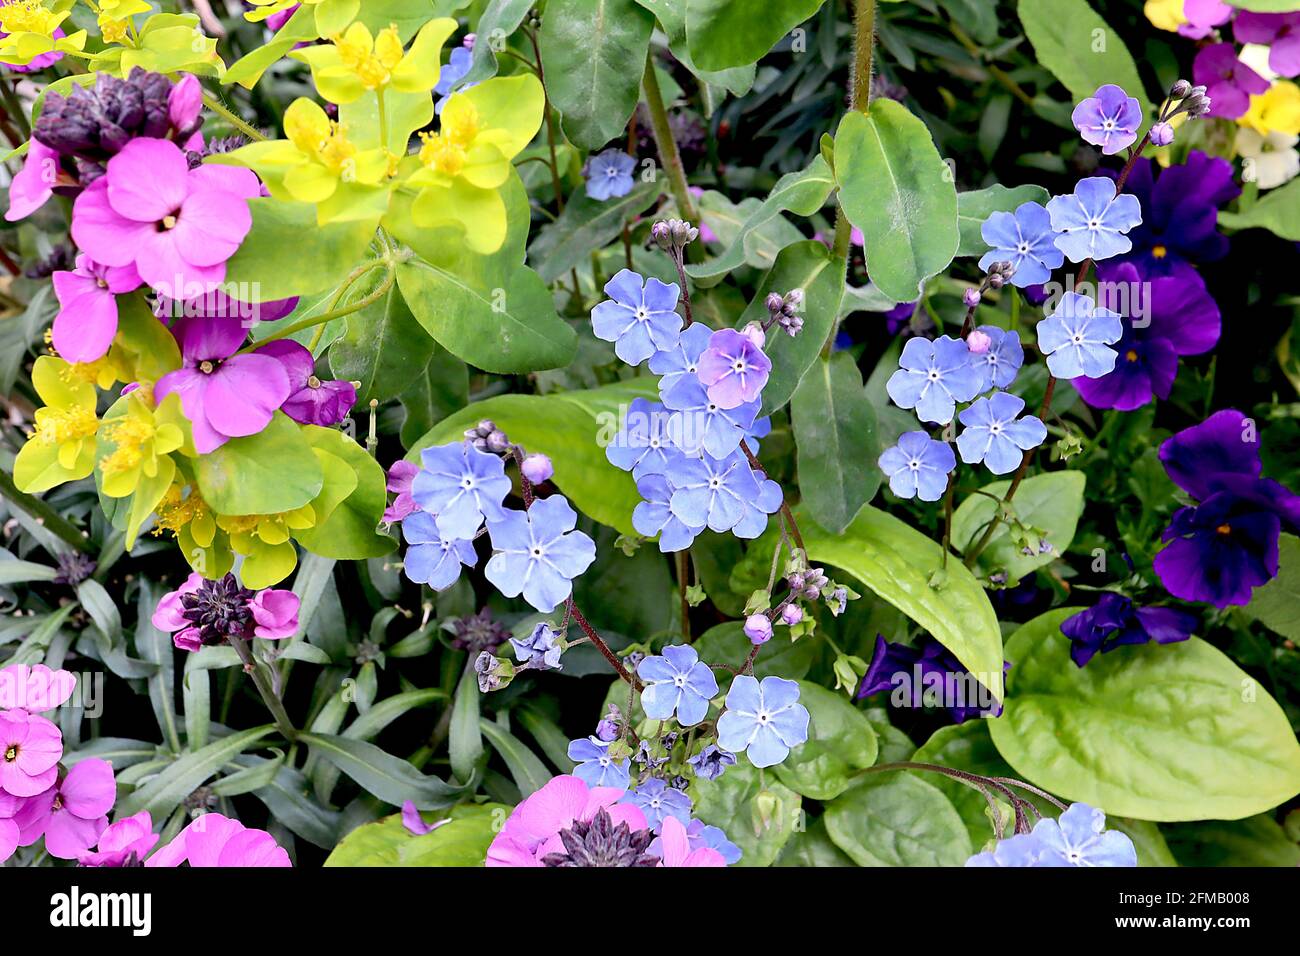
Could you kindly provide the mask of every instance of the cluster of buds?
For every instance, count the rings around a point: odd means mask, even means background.
[[[830,581],[821,568],[810,568],[794,571],[787,575],[786,582],[790,589],[792,599],[805,599],[811,601],[817,601],[829,585]]]
[[[1015,272],[1015,265],[1009,261],[999,261],[991,264],[983,281],[982,285],[992,289],[999,289],[1010,281]]]
[[[1186,80],[1180,79],[1172,85],[1157,121],[1150,130],[1149,137],[1152,144],[1158,147],[1166,146],[1173,142],[1174,132],[1170,119],[1184,112],[1189,120],[1194,120],[1208,114],[1212,104],[1205,85],[1193,85]]]
[[[773,292],[768,295],[765,302],[770,318],[763,328],[769,328],[774,324],[779,325],[789,336],[794,337],[800,332],[804,324],[801,313],[804,301],[803,289],[794,289],[783,295]]]
[[[690,222],[676,218],[656,221],[651,227],[651,236],[657,245],[664,251],[675,257],[681,257],[685,248],[699,237],[699,229],[692,226]]]
[[[502,431],[490,420],[485,419],[479,422],[475,427],[468,429],[464,432],[464,438],[479,450],[494,454],[503,454],[511,451],[511,444],[506,434]]]
[[[491,610],[485,607],[476,614],[464,616],[444,625],[444,629],[452,632],[448,642],[454,648],[471,652],[494,651],[510,637],[510,631],[505,625],[494,619]]]

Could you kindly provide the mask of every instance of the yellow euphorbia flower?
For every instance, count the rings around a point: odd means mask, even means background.
[[[291,56],[309,64],[320,95],[335,104],[353,103],[369,92],[381,92],[389,87],[400,92],[422,93],[431,91],[437,84],[440,73],[442,44],[457,30],[456,20],[449,18],[439,18],[426,23],[417,34],[409,51],[404,50],[397,28],[391,25],[374,36],[363,22],[354,22],[342,34],[331,37],[331,43],[314,45],[295,51]]]
[[[241,570],[242,579],[247,587],[258,589],[271,586],[287,577],[297,565],[297,549],[292,540],[292,532],[313,527],[317,524],[317,515],[312,505],[308,504],[292,511],[268,515],[216,516],[217,525],[228,534],[231,548],[245,557]]]
[[[1172,32],[1188,22],[1184,14],[1184,0],[1146,0],[1144,7],[1144,12],[1148,20],[1159,29]]]
[[[1290,135],[1300,134],[1300,86],[1285,80],[1277,80],[1265,93],[1251,97],[1250,106],[1246,114],[1238,119],[1238,123],[1264,136],[1274,132]]]
[[[56,50],[80,52],[85,47],[86,32],[82,30],[63,37],[55,38],[53,34],[70,15],[70,9],[54,10],[46,0],[12,0],[0,7],[0,30],[8,35],[0,39],[0,61],[13,65],[25,65],[40,55]]]
[[[36,409],[34,433],[15,458],[13,473],[16,485],[25,492],[42,492],[65,482],[88,477],[93,470],[95,453],[94,436],[98,427],[96,390],[93,385],[74,373],[72,366],[62,359],[52,356],[41,356],[33,363],[32,382],[45,407]]]
[[[233,567],[233,556],[224,533],[217,529],[216,517],[195,486],[178,478],[155,506],[156,520],[153,532],[155,536],[170,532],[193,570],[211,579],[219,578]]]
[[[171,482],[172,468],[163,469],[160,463],[168,454],[186,445],[185,424],[178,395],[170,394],[155,410],[150,396],[137,390],[127,396],[122,415],[104,418],[99,430],[99,437],[107,452],[99,460],[103,493],[109,497],[121,498],[135,493],[142,481],[155,480],[166,470],[166,480],[157,494],[161,496]]]
[[[498,191],[510,175],[512,159],[534,138],[542,122],[545,98],[540,82],[531,74],[508,77],[497,77],[450,96],[445,103],[438,132],[422,135],[423,144],[418,155],[420,167],[407,178],[407,185],[421,189],[412,206],[412,217],[419,226],[455,224],[465,228],[467,243],[474,251],[485,254],[496,251],[504,241],[507,227],[505,205]]]
[[[107,43],[123,43],[127,41],[131,24],[130,18],[137,14],[148,12],[153,7],[144,0],[98,0],[98,23],[102,38]]]

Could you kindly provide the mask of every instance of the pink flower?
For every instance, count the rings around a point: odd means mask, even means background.
[[[159,839],[158,835],[152,832],[152,821],[150,813],[146,810],[111,824],[99,835],[97,850],[79,853],[77,859],[80,865],[90,867],[118,867],[142,865],[145,857]]]
[[[290,381],[282,363],[271,356],[257,353],[235,355],[246,337],[246,329],[238,318],[214,318],[179,319],[174,332],[181,346],[183,367],[161,377],[155,388],[155,398],[160,402],[172,392],[179,393],[183,412],[191,422],[195,447],[200,454],[208,454],[231,438],[260,433],[291,393]]]
[[[413,801],[407,799],[402,806],[401,817],[404,828],[414,835],[421,836],[429,833],[450,822],[453,818],[449,817],[431,824],[425,822],[419,810]]]
[[[273,640],[290,637],[298,630],[300,601],[294,591],[282,589],[267,589],[258,592],[249,605],[255,624],[253,631],[254,636]]]
[[[116,800],[116,786],[111,765],[102,759],[89,758],[76,763],[61,780],[47,790],[27,800],[14,819],[21,831],[20,843],[26,847],[44,835],[46,851],[52,856],[61,859],[76,859],[96,843],[108,825],[107,814]]]
[[[279,339],[271,342],[257,350],[257,354],[272,356],[282,363],[289,378],[291,393],[281,408],[284,413],[297,422],[327,427],[334,425],[345,419],[357,400],[356,388],[350,381],[322,380],[315,375],[315,361],[310,351],[299,343],[290,339]]]
[[[24,800],[6,793],[0,789],[0,864],[8,859],[15,851],[19,845],[20,829],[18,825],[12,818],[22,806]]]
[[[1219,0],[1185,0],[1183,14],[1187,22],[1178,27],[1179,34],[1190,38],[1201,39],[1210,35],[1215,28],[1227,22],[1232,16],[1233,8]]]
[[[165,322],[180,318],[201,318],[224,317],[241,319],[247,329],[262,321],[277,321],[292,313],[299,302],[298,297],[254,303],[232,298],[221,288],[216,288],[204,294],[185,301],[172,300],[164,296],[159,296],[154,312],[157,317]]]
[[[117,295],[131,292],[141,285],[140,278],[133,263],[119,267],[103,266],[83,254],[77,257],[75,271],[54,272],[52,279],[55,292],[61,307],[53,322],[53,344],[56,351],[70,362],[92,362],[106,355],[118,328]]]
[[[625,822],[631,830],[645,830],[647,826],[644,815],[636,806],[617,802],[626,794],[623,789],[603,787],[589,788],[585,782],[572,775],[561,775],[553,778],[540,789],[522,801],[514,810],[489,847],[485,865],[491,867],[542,867],[541,858],[552,852],[563,853],[565,849],[558,834],[576,820],[587,822],[602,808],[606,809],[614,826]]]
[[[266,831],[246,827],[240,822],[217,813],[208,813],[191,822],[175,839],[160,849],[144,863],[146,867],[177,867],[186,862],[192,867],[292,867],[289,856]]]
[[[0,713],[0,789],[15,797],[32,797],[45,791],[55,783],[58,773],[57,764],[63,753],[62,736],[58,727],[46,718],[29,714],[25,710],[15,709]]]
[[[5,215],[5,219],[12,222],[26,218],[42,206],[53,195],[53,187],[58,183],[61,174],[59,153],[33,137],[30,141],[27,154],[21,171],[13,177],[9,191],[10,206]]]
[[[173,632],[173,643],[179,650],[196,651],[206,644],[223,644],[230,633],[245,639],[254,637],[276,640],[292,636],[298,630],[300,603],[299,597],[290,590],[267,589],[256,592],[241,588],[232,573],[216,581],[207,580],[197,573],[192,573],[181,586],[160,599],[151,619],[154,626],[160,630]],[[191,610],[199,620],[222,620],[222,625],[201,626],[185,615]]]
[[[95,260],[114,267],[134,263],[143,281],[169,297],[184,299],[208,292],[225,279],[227,262],[251,229],[251,214],[245,200],[260,195],[261,185],[251,170],[225,166],[200,166],[192,171],[182,148],[167,140],[140,138],[131,141],[107,163],[106,173],[78,196],[73,211],[72,235],[78,246]]]
[[[201,645],[199,629],[192,626],[191,622],[184,616],[183,596],[198,591],[205,579],[198,572],[192,572],[180,587],[166,594],[160,599],[151,619],[153,626],[160,630],[173,633],[174,646],[182,650],[197,651]]]
[[[18,709],[32,713],[42,713],[57,708],[71,697],[75,688],[76,678],[74,674],[62,669],[55,671],[43,664],[29,665],[16,664],[0,669],[0,711]]]
[[[420,469],[413,463],[403,459],[395,462],[388,470],[386,489],[397,495],[382,515],[382,521],[389,524],[401,521],[419,508],[411,493],[413,479]]]
[[[661,867],[726,867],[726,862],[719,852],[711,848],[702,846],[691,850],[686,826],[675,817],[665,816],[659,838],[651,848],[652,852],[658,850],[661,856]]]

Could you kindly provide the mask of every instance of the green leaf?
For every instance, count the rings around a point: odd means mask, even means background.
[[[1279,571],[1276,577],[1254,591],[1246,610],[1275,632],[1292,640],[1300,640],[1300,538],[1290,534],[1282,534],[1279,541]],[[1,572],[5,564],[0,564]]]
[[[1222,652],[1196,637],[1177,644],[1132,646],[1095,658],[1083,669],[1071,665],[1068,640],[1060,631],[1060,623],[1079,608],[1065,608],[1049,612],[1022,626],[1008,641],[1007,656],[1013,662],[1003,716],[989,723],[995,745],[1020,776],[1061,796],[1102,808],[1108,813],[1155,821],[1245,818],[1276,806],[1300,792],[1300,746],[1280,706]]]
[[[824,817],[827,832],[834,843],[859,866],[962,866],[973,852],[969,837],[960,817],[945,795],[930,783],[906,771],[872,774],[826,807]]]
[[[467,365],[443,348],[436,348],[423,372],[400,393],[400,400],[405,412],[400,435],[403,445],[409,448],[444,418],[468,404],[469,388],[469,371]]]
[[[704,84],[722,88],[738,97],[747,94],[754,84],[757,69],[753,63],[718,71],[705,70],[696,65],[690,55],[686,32],[686,17],[689,0],[637,0],[641,5],[655,14],[659,24],[668,39],[670,50],[675,58]]]
[[[1209,867],[1237,866],[1294,868],[1300,865],[1300,848],[1273,819],[1270,813],[1239,820],[1193,822],[1162,827],[1164,835],[1179,863],[1186,866]]]
[[[480,728],[484,736],[505,762],[522,796],[526,797],[540,789],[551,779],[552,775],[539,758],[519,740],[499,725],[485,718],[480,720]]]
[[[1105,84],[1117,84],[1138,101],[1145,115],[1151,115],[1152,107],[1146,97],[1135,62],[1118,34],[1106,24],[1085,0],[1019,0],[1018,11],[1025,33],[1032,45],[1038,61],[1060,80],[1076,102],[1093,95],[1097,88]]]
[[[1072,542],[1084,505],[1083,495],[1086,479],[1082,471],[1069,470],[1041,474],[1025,479],[1011,503],[1021,523],[1043,531],[1056,552],[1025,555],[1015,543],[1005,521],[1001,522],[976,564],[987,571],[1004,569],[1011,579],[1018,579],[1051,562],[1065,552]],[[986,495],[1002,498],[1010,487],[1010,481],[997,481],[980,489],[987,494],[973,494],[964,500],[954,513],[952,539],[954,548],[963,553],[983,535],[986,526],[1000,506]]]
[[[365,408],[372,399],[382,403],[399,395],[423,374],[436,345],[412,314],[395,283],[384,296],[365,308],[345,316],[345,333],[330,346],[329,362],[332,373],[339,378],[360,383],[357,392],[357,408]],[[350,290],[354,301],[371,293],[385,278],[384,270],[376,270]]]
[[[15,559],[13,560],[0,560],[0,585],[4,585],[42,581],[53,581],[59,572],[56,568],[28,561]]]
[[[448,738],[450,760],[453,772],[459,780],[468,784],[471,780],[484,749],[479,723],[480,719],[480,694],[472,660],[465,668],[455,694]]]
[[[195,751],[181,756],[163,771],[143,785],[118,800],[114,814],[123,818],[147,809],[155,819],[163,818],[179,805],[196,789],[236,756],[255,743],[275,730],[271,724],[226,736]]]
[[[574,391],[545,396],[511,394],[480,401],[445,419],[415,443],[407,457],[417,462],[419,449],[462,440],[464,430],[485,418],[491,419],[515,442],[533,452],[547,453],[555,465],[554,481],[577,509],[595,520],[627,534],[636,534],[631,525],[631,512],[641,500],[630,475],[611,466],[605,457],[602,439],[606,442],[617,432],[620,408],[630,403],[634,397],[657,395],[652,379],[639,379],[587,391]]]
[[[1222,226],[1231,229],[1263,228],[1286,240],[1300,241],[1300,179],[1296,179],[1283,186],[1268,192],[1244,212],[1222,211],[1217,222]]]
[[[1224,0],[1230,6],[1249,11],[1270,13],[1283,13],[1292,12],[1296,9],[1294,0]]]
[[[852,867],[856,864],[838,848],[828,835],[822,818],[817,818],[806,831],[795,833],[788,842],[774,865],[780,867]]]
[[[686,0],[686,36],[690,56],[699,69],[717,71],[753,64],[764,56],[787,34],[818,11],[824,0],[784,0],[780,3],[772,3],[767,0]]]
[[[702,222],[711,228],[724,248],[737,241],[748,220],[764,203],[757,197],[751,196],[735,204],[723,194],[713,190],[707,190],[699,198],[697,205]],[[771,269],[775,263],[778,255],[786,246],[805,240],[805,236],[787,219],[778,213],[762,225],[747,231],[741,241],[744,263],[756,269]],[[696,276],[697,286],[716,285],[725,273],[720,273],[705,282]]]
[[[583,189],[570,196],[564,210],[556,221],[544,227],[529,249],[529,261],[535,264],[543,282],[552,283],[586,261],[593,251],[601,249],[620,234],[624,225],[648,209],[658,198],[661,189],[657,182],[639,182],[627,195],[602,201],[590,198]]]
[[[1021,205],[1027,202],[1047,203],[1049,192],[1041,186],[1030,184],[1009,188],[998,183],[983,189],[957,193],[959,240],[956,256],[981,256],[991,248],[982,238],[981,229],[985,220],[995,211],[1013,212]]]
[[[800,381],[816,361],[836,319],[844,286],[845,261],[835,258],[824,244],[815,240],[803,240],[786,246],[780,250],[772,267],[766,274],[736,324],[740,329],[753,320],[763,324],[768,318],[766,296],[773,291],[783,295],[798,288],[804,293],[801,315],[805,325],[796,337],[791,338],[774,328],[770,333],[768,353],[773,367],[762,393],[762,414],[767,415],[781,408],[792,396]]]
[[[510,810],[506,805],[489,803],[478,805],[460,805],[436,816],[447,821],[429,833],[417,836],[407,831],[399,814],[360,826],[344,837],[325,862],[325,867],[413,867],[482,866],[489,846]]]
[[[275,514],[296,509],[313,500],[322,490],[324,479],[322,468],[301,428],[278,410],[266,428],[256,435],[231,439],[212,452],[198,458],[194,465],[199,489],[205,502],[218,514],[233,515]]]
[[[817,800],[832,800],[849,788],[855,772],[874,765],[877,754],[877,737],[865,715],[842,695],[810,682],[800,681],[800,702],[811,712],[810,733],[808,741],[793,749],[785,761],[774,768],[780,780],[798,793]]]
[[[294,532],[295,538],[312,553],[321,557],[342,560],[355,560],[386,555],[395,549],[396,543],[392,537],[378,532],[377,528],[387,504],[385,471],[369,453],[342,431],[314,426],[303,426],[303,432],[312,446],[342,460],[355,475],[356,484],[349,494],[330,511],[327,518],[313,527]]]
[[[419,809],[429,810],[451,806],[464,793],[460,788],[451,786],[439,778],[422,774],[411,763],[390,754],[371,743],[331,734],[301,733],[298,739],[310,747],[313,754],[335,766],[367,792],[392,805],[399,806],[411,799]]]
[[[852,521],[859,509],[873,498],[883,477],[876,463],[880,451],[874,409],[865,396],[861,377],[854,359],[848,352],[839,352],[826,361],[818,361],[801,382],[791,401],[791,415],[798,452],[799,486],[804,504],[820,526],[834,532],[842,532]]]
[[[764,201],[749,214],[725,250],[717,257],[703,264],[687,266],[687,273],[693,278],[704,280],[715,279],[746,263],[747,259],[747,241],[751,234],[778,217],[782,212],[790,211],[802,216],[811,216],[823,207],[835,183],[829,164],[819,154],[805,169],[782,176]]]
[[[366,252],[375,234],[375,223],[360,221],[332,222],[323,226],[318,224],[315,205],[268,198],[256,198],[248,201],[252,216],[252,228],[227,266],[226,283],[250,289],[239,294],[260,302],[320,292],[335,285],[341,276],[347,275]]]
[[[929,583],[942,562],[942,547],[892,515],[867,505],[843,534],[831,535],[815,527],[803,527],[809,559],[838,567],[849,573],[884,600],[893,605],[939,640],[998,698],[1002,697],[1003,648],[997,617],[980,583],[957,559],[947,561],[945,580],[936,587]]]
[[[916,300],[922,282],[947,268],[958,248],[957,201],[952,172],[941,158],[924,123],[896,101],[881,98],[870,105],[870,113],[850,112],[842,120],[835,139],[835,175],[840,187],[840,204],[851,223],[863,231],[868,272],[882,293],[901,302]]]
[[[767,867],[774,862],[782,849],[803,824],[802,798],[783,784],[769,779],[765,788],[763,772],[742,761],[726,770],[723,775],[711,781],[694,778],[689,791],[694,801],[694,815],[707,824],[720,827],[744,854],[737,865],[748,867]]]
[[[457,86],[461,88],[473,83],[478,83],[497,74],[498,67],[495,52],[504,48],[505,40],[516,31],[532,7],[535,0],[489,0],[475,27],[477,37],[483,38],[485,42],[475,43],[470,69]]]

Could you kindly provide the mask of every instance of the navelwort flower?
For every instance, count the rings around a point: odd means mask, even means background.
[[[487,517],[487,525],[494,552],[484,568],[485,577],[507,597],[523,596],[526,601],[539,611],[547,614],[570,597],[573,581],[595,561],[596,545],[584,532],[574,530],[578,515],[563,496],[555,495],[548,498],[535,501],[527,512],[505,510],[499,518]]]
[[[989,325],[982,325],[970,333],[967,345],[977,334],[987,340],[987,347],[978,353],[972,348],[970,362],[982,375],[980,391],[985,391],[991,388],[1007,388],[1014,382],[1023,363],[1024,354],[1018,333]]]
[[[1017,418],[1026,405],[1022,398],[1005,392],[994,392],[989,397],[978,399],[957,416],[964,427],[956,441],[963,462],[970,464],[982,462],[995,474],[1005,474],[1015,469],[1021,461],[1023,452],[1041,444],[1046,438],[1046,426],[1033,414]]]
[[[709,344],[713,332],[702,323],[695,323],[681,331],[679,340],[669,349],[657,352],[650,357],[648,364],[649,370],[660,377],[659,388],[664,405],[669,408],[681,408],[683,400],[689,403],[698,393],[700,383],[697,375],[698,361]]]
[[[735,676],[726,698],[725,708],[717,723],[718,746],[735,754],[746,753],[753,765],[760,768],[772,766],[785,760],[791,749],[807,740],[810,715],[807,709],[798,702],[800,693],[798,683],[773,676],[764,677],[761,682],[749,675]]]
[[[1123,325],[1117,313],[1095,305],[1092,297],[1066,291],[1051,315],[1040,321],[1037,328],[1039,345],[1046,357],[1048,367],[1053,376],[1066,380],[1080,377],[1097,378],[1108,373],[1115,367],[1116,353],[1109,345],[1118,341],[1123,333]]]
[[[945,424],[952,420],[956,403],[969,401],[979,393],[983,375],[972,363],[968,348],[964,340],[941,336],[933,341],[921,338],[910,338],[903,349],[899,361],[900,368],[891,375],[886,384],[886,390],[895,404],[902,408],[913,408],[922,421]]]
[[[1143,119],[1141,107],[1137,99],[1128,95],[1121,87],[1113,84],[1105,84],[1098,88],[1093,96],[1083,99],[1072,111],[1072,122],[1084,140],[1100,147],[1103,154],[1114,155],[1137,141],[1137,133]]]
[[[610,148],[590,157],[584,169],[585,186],[587,197],[600,201],[627,195],[634,188],[633,172],[636,162],[634,157],[620,149]]]
[[[636,807],[642,812],[651,831],[657,834],[661,831],[664,821],[669,818],[674,818],[683,824],[689,823],[692,806],[692,799],[682,791],[669,786],[663,779],[652,777],[641,783],[622,797],[620,803]]]
[[[1116,195],[1115,182],[1106,176],[1083,178],[1077,184],[1073,194],[1054,197],[1046,204],[1052,226],[1059,234],[1055,241],[1057,247],[1073,262],[1078,263],[1090,258],[1098,261],[1129,251],[1132,245],[1126,233],[1141,222],[1141,208],[1137,197],[1128,194]]]
[[[707,713],[710,700],[718,693],[718,686],[710,667],[700,660],[695,648],[685,645],[671,645],[663,648],[662,655],[646,657],[637,665],[637,674],[646,685],[641,694],[642,707],[649,718],[663,720],[675,717],[682,726],[690,726],[701,722]]]
[[[414,511],[401,522],[403,539],[409,544],[403,563],[403,571],[412,582],[427,584],[436,591],[446,590],[459,579],[462,566],[474,567],[477,559],[472,541],[453,537],[444,538],[439,531],[434,516],[424,511]]]
[[[1052,270],[1063,264],[1064,256],[1055,243],[1056,235],[1045,207],[1035,202],[1026,202],[1017,207],[1014,213],[999,211],[992,212],[981,226],[981,237],[992,248],[979,259],[979,268],[986,271],[996,262],[1010,262],[1013,269],[1011,283],[1021,288],[1046,282],[1050,277]]]
[[[715,532],[730,531],[745,514],[745,502],[756,497],[759,489],[753,473],[741,452],[736,451],[722,459],[715,459],[706,454],[698,458],[683,458],[668,477],[673,489],[669,509],[689,528],[706,526]]]
[[[441,536],[457,539],[471,539],[485,520],[502,520],[506,514],[501,505],[511,489],[510,479],[505,475],[504,464],[499,456],[478,450],[467,442],[425,448],[421,453],[421,469],[412,481],[411,494],[421,509],[437,516],[437,528]]]
[[[665,553],[680,551],[690,546],[696,536],[704,530],[705,525],[690,526],[671,511],[671,500],[674,489],[663,475],[650,474],[636,480],[637,489],[643,501],[637,504],[632,515],[633,526],[638,533],[648,537],[659,536],[659,550]]]
[[[743,332],[732,329],[724,329],[714,332],[710,338],[708,346],[700,356],[697,365],[697,375],[710,401],[723,409],[732,409],[757,400],[772,368],[772,363],[762,348],[762,332],[754,328],[760,341],[756,342],[748,330]]]
[[[926,432],[920,430],[903,433],[896,444],[885,450],[879,458],[879,466],[888,478],[891,491],[901,498],[919,497],[922,501],[937,501],[945,494],[950,474],[957,464],[955,456],[949,443],[930,439]]]
[[[600,339],[614,343],[616,356],[630,365],[638,365],[658,352],[674,349],[684,322],[676,310],[680,290],[676,284],[666,284],[653,277],[646,279],[626,268],[617,273],[604,285],[604,291],[611,298],[596,304],[591,313],[594,334]]]

